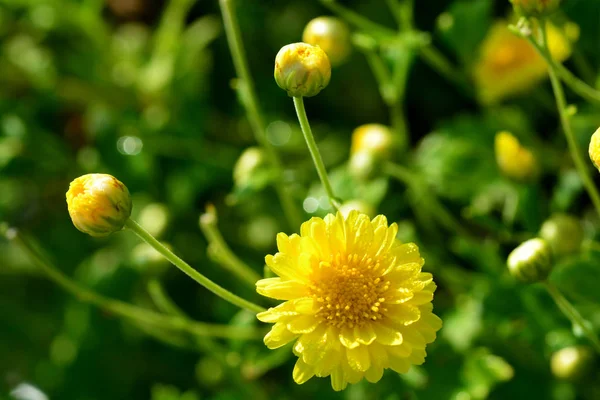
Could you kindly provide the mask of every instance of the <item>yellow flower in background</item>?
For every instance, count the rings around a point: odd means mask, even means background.
[[[528,149],[522,146],[518,139],[509,132],[504,131],[496,134],[495,141],[495,152],[497,164],[501,172],[508,177],[520,181],[525,181],[536,177],[538,172],[538,167],[537,162],[532,152]]]
[[[443,322],[432,312],[432,300],[436,286],[430,273],[420,272],[424,262],[415,243],[402,244],[396,238],[397,224],[388,225],[385,216],[380,215],[373,219],[356,211],[351,211],[345,219],[341,213],[327,215],[324,219],[314,218],[302,224],[300,235],[279,233],[277,237],[278,253],[266,256],[266,263],[279,277],[260,280],[257,284],[257,293],[286,302],[257,315],[259,320],[274,324],[264,341],[268,348],[275,349],[295,340],[293,351],[298,357],[293,373],[294,380],[300,385],[313,377],[330,377],[334,391],[342,390],[350,383],[356,383],[365,377],[370,383],[379,381],[387,367],[399,373],[406,373],[411,366],[425,363],[426,345],[434,341]]]
[[[595,167],[600,170],[600,128],[598,128],[591,137],[589,145],[589,156]]]
[[[488,104],[496,103],[507,97],[525,92],[533,87],[547,76],[547,67],[545,61],[527,41],[517,36],[509,30],[507,21],[498,21],[490,29],[481,46],[479,60],[474,69],[474,77],[481,103]],[[570,43],[563,33],[551,23],[547,25],[548,46],[554,60],[561,62],[568,58],[572,52]]]
[[[76,228],[81,231],[95,237],[103,237],[122,229],[125,223],[130,216],[132,208],[132,201],[127,187],[113,176],[105,174],[88,174],[80,177],[71,182],[69,189],[66,195],[69,213]]]
[[[371,153],[377,156],[384,156],[384,158],[390,158],[394,145],[394,136],[389,127],[385,126],[385,125],[373,123],[359,126],[352,132],[351,147],[351,153],[354,154],[363,151]]]
[[[351,52],[352,48],[350,37],[351,36],[350,29],[344,21],[335,17],[326,16],[322,16],[314,19],[309,22],[304,29],[302,38],[303,42],[313,45],[318,46],[326,52],[332,65],[337,66],[346,61]]]

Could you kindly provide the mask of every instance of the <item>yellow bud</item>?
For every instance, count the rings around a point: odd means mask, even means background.
[[[295,43],[283,46],[276,56],[274,76],[279,87],[287,91],[288,95],[292,97],[311,97],[316,95],[329,84],[331,76],[331,65],[327,54],[319,47],[304,43]]]
[[[550,247],[545,240],[538,238],[525,241],[511,252],[508,258],[507,263],[509,271],[514,277],[525,283],[532,283],[542,281],[546,279],[552,267],[552,259]]]
[[[600,127],[594,133],[591,138],[589,146],[589,155],[591,160],[596,168],[600,170]]]
[[[66,196],[70,216],[76,228],[83,232],[95,237],[107,236],[112,233],[121,230],[131,213],[132,205],[130,194],[126,186],[111,175],[103,174],[87,174],[72,181]]]
[[[363,181],[367,181],[376,177],[380,171],[382,163],[380,159],[370,152],[364,151],[358,151],[358,152],[351,154],[348,165],[350,174],[357,179]]]
[[[560,4],[561,0],[511,0],[514,8],[517,13],[527,16],[538,16],[550,13],[556,10]]]
[[[240,187],[251,186],[254,182],[255,178],[261,174],[261,171],[265,172],[268,171],[268,166],[266,157],[264,151],[258,147],[250,147],[243,151],[243,152],[235,163],[233,171],[233,178],[235,185]]]
[[[302,38],[303,42],[313,45],[318,46],[326,52],[332,65],[335,66],[341,65],[347,59],[351,52],[350,31],[345,22],[335,17],[321,16],[310,21],[305,27]]]
[[[372,154],[377,157],[389,158],[393,151],[395,145],[394,141],[394,137],[390,129],[386,126],[379,124],[365,124],[355,129],[352,135],[351,155],[360,152],[367,152]]]
[[[532,152],[521,145],[517,138],[508,132],[500,132],[496,134],[495,143],[495,151],[497,164],[501,172],[508,177],[518,181],[526,181],[536,177],[538,172],[538,167],[537,162]]]
[[[594,364],[594,355],[592,350],[586,346],[573,346],[564,348],[554,353],[553,354],[551,360],[551,368],[553,375],[560,379],[575,381],[581,380],[583,378],[590,372]]]

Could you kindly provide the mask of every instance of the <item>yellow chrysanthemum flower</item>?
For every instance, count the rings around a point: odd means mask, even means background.
[[[279,277],[260,280],[256,283],[259,294],[286,302],[257,315],[260,321],[275,324],[263,340],[271,350],[295,340],[293,351],[298,357],[293,373],[294,380],[300,385],[314,376],[325,377],[330,376],[333,389],[338,391],[365,378],[371,383],[381,380],[384,369],[389,368],[399,373],[406,373],[412,365],[421,365],[425,360],[427,344],[433,342],[443,322],[432,312],[432,300],[436,286],[430,273],[421,272],[424,261],[414,243],[401,244],[396,238],[397,224],[388,225],[385,216],[380,215],[373,219],[356,211],[351,211],[345,219],[341,213],[327,215],[324,219],[314,218],[302,224],[300,235],[280,233],[277,237],[278,253],[266,256],[266,263]]]
[[[507,21],[498,21],[490,29],[487,36],[484,40],[480,52],[480,58],[474,69],[474,77],[480,99],[484,104],[492,104],[512,95],[522,93],[530,89],[547,76],[547,66],[545,61],[527,41],[519,37],[509,30]],[[568,58],[572,52],[570,43],[562,32],[552,24],[547,24],[548,47],[554,60],[561,62]]]

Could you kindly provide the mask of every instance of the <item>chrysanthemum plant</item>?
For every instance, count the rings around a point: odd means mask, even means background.
[[[409,168],[393,163],[394,154],[404,151],[408,142],[408,128],[402,112],[408,70],[417,52],[430,65],[461,88],[469,81],[432,46],[427,34],[415,30],[412,21],[412,2],[393,2],[400,29],[396,32],[368,20],[332,1],[323,2],[340,16],[340,20],[322,19],[306,28],[305,39],[316,43],[296,43],[283,46],[275,58],[275,81],[292,98],[306,143],[320,180],[334,211],[323,218],[314,217],[302,223],[298,207],[284,186],[280,157],[265,136],[265,125],[249,70],[231,0],[220,0],[225,28],[239,81],[237,87],[260,149],[261,158],[275,171],[275,188],[293,234],[279,233],[276,238],[278,252],[265,258],[266,265],[275,276],[262,279],[231,251],[216,228],[216,210],[210,207],[200,220],[200,225],[223,264],[238,278],[256,286],[257,293],[281,303],[267,309],[221,287],[185,262],[130,217],[132,204],[129,192],[124,184],[108,174],[90,174],[74,179],[67,193],[68,211],[77,229],[92,236],[105,236],[124,229],[133,232],[193,280],[230,303],[255,313],[259,320],[272,325],[264,338],[265,345],[271,350],[290,344],[297,359],[292,374],[295,383],[303,384],[313,377],[329,377],[334,391],[365,379],[373,384],[381,379],[386,368],[402,374],[425,362],[427,345],[433,342],[442,326],[442,320],[432,312],[435,287],[432,274],[422,271],[424,261],[416,244],[397,240],[398,227],[382,214],[373,218],[362,212],[341,207],[343,199],[336,198],[304,108],[304,98],[317,95],[332,80],[331,65],[326,51],[336,55],[336,65],[348,59],[350,40],[367,58],[379,83],[382,96],[390,109],[390,128],[380,124],[367,124],[354,131],[350,167],[359,179],[368,179],[372,172],[397,178],[414,190],[426,190]],[[123,317],[150,324],[188,331],[199,336],[246,338],[257,332],[237,327],[206,324],[183,317],[170,317],[98,295],[80,286],[54,268],[26,238],[9,229],[4,234],[19,240],[49,277],[80,298]],[[578,80],[553,58],[547,43],[547,13],[525,13],[514,31],[529,41],[546,61],[561,120],[573,158],[595,206],[600,214],[600,198],[574,141],[560,78],[578,93],[600,99],[596,91]],[[507,266],[511,274],[526,283],[545,281],[551,270],[554,246],[540,238],[525,242],[510,255]],[[508,175],[520,177],[525,171],[511,169],[514,154],[528,154],[527,166],[536,161],[511,135],[500,138],[508,143],[498,147],[500,165]],[[577,311],[554,286],[546,282],[548,290],[564,313],[581,328],[596,348],[600,350],[598,339]],[[460,233],[466,230],[431,192],[424,197],[423,205],[440,223]],[[381,54],[390,43],[400,43],[405,56],[396,58],[390,71]],[[362,33],[352,36],[344,20],[360,27]],[[589,152],[597,166],[595,141]],[[520,11],[531,2],[517,2]],[[542,234],[554,238],[548,228]],[[407,40],[390,41],[397,35]]]

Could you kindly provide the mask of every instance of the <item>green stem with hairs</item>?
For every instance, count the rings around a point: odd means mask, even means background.
[[[83,302],[89,303],[111,313],[136,322],[163,329],[189,332],[197,336],[236,339],[256,340],[262,337],[260,330],[204,323],[177,316],[168,316],[135,306],[121,301],[108,298],[81,286],[60,271],[44,257],[40,253],[37,246],[29,239],[13,228],[8,228],[0,232],[9,240],[13,242],[26,252],[36,266],[42,270],[46,275],[50,279]]]
[[[136,222],[130,218],[126,222],[125,226],[132,231],[174,265],[191,278],[204,287],[225,300],[241,308],[254,312],[261,312],[266,310],[264,308],[234,294],[215,283],[197,271],[167,248]]]
[[[583,157],[577,145],[576,139],[570,123],[565,96],[562,85],[557,76],[555,65],[552,61],[547,62],[549,75],[555,98],[560,120],[568,145],[570,152],[576,167],[586,189],[599,216],[600,214],[600,196],[592,179]],[[540,20],[540,38],[541,42],[540,46],[547,59],[552,60],[552,58],[547,43],[547,39],[546,24],[545,20]]]
[[[302,222],[300,213],[290,194],[286,189],[283,180],[283,165],[274,147],[266,137],[266,127],[259,104],[253,80],[250,74],[246,56],[241,37],[241,33],[233,7],[233,0],[219,0],[223,18],[225,30],[235,69],[239,80],[238,87],[241,99],[256,140],[264,150],[271,165],[277,174],[277,178],[274,186],[287,219],[292,229],[296,229]]]
[[[329,200],[333,208],[337,211],[339,210],[340,204],[335,196],[324,164],[319,150],[314,138],[306,113],[304,105],[303,97],[293,97],[293,101],[301,128],[310,153],[319,177],[324,188],[329,198]]]
[[[546,282],[545,285],[547,290],[559,308],[571,322],[574,325],[579,327],[592,344],[596,351],[600,354],[600,341],[588,322],[584,319],[578,311],[562,294],[559,289],[550,282]]]

